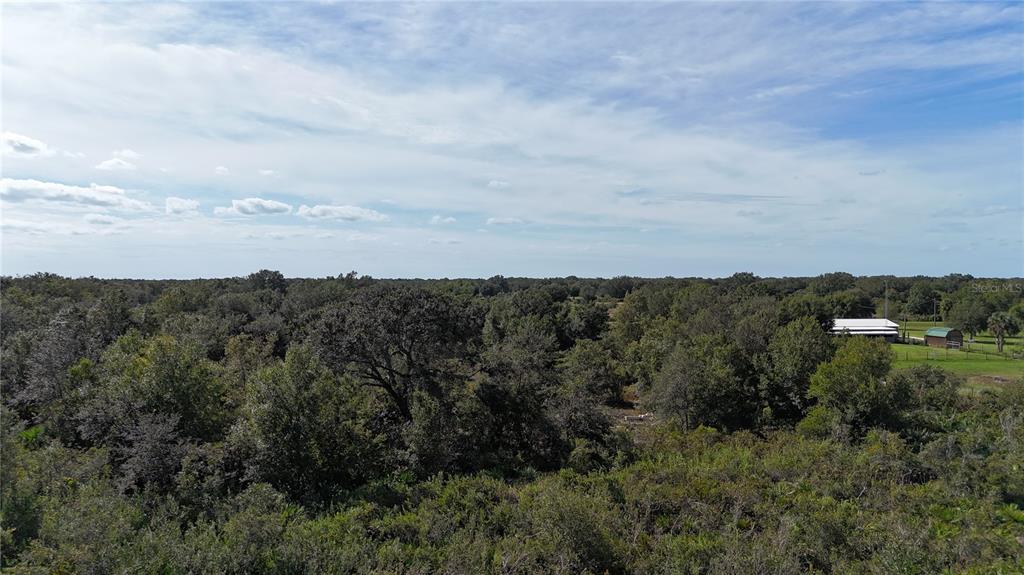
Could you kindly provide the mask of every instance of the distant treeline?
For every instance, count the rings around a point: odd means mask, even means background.
[[[0,278],[0,434],[0,566],[11,572],[310,573],[537,573],[765,573],[1012,572],[1024,569],[1024,383],[1008,381],[1000,392],[963,395],[959,379],[933,367],[894,371],[886,342],[828,335],[834,317],[915,317],[938,313],[946,323],[973,334],[987,329],[1010,335],[1024,324],[1024,282],[1008,279],[860,277],[838,272],[811,278],[689,278],[379,280],[351,273],[324,279],[291,279],[264,269],[244,278],[175,281],[71,279],[49,274]],[[653,411],[654,425],[624,426],[622,414]]]

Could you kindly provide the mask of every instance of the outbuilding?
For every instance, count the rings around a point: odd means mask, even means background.
[[[834,320],[831,333],[835,335],[848,335],[872,337],[880,337],[891,343],[896,341],[899,335],[899,325],[891,320],[878,318],[840,318]]]
[[[944,348],[960,348],[963,344],[963,336],[961,331],[953,328],[943,327],[932,327],[927,330],[924,337],[926,345],[933,347]]]

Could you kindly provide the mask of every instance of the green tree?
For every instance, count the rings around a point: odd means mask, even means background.
[[[960,377],[932,365],[918,365],[910,368],[894,370],[890,373],[888,384],[902,393],[909,393],[909,399],[900,415],[900,432],[918,445],[923,444],[948,427],[953,422],[952,415],[957,407],[959,396],[958,391],[963,382]]]
[[[99,382],[80,413],[80,429],[86,437],[101,443],[111,444],[121,440],[129,433],[133,423],[144,413],[157,413],[178,418],[177,429],[183,437],[209,441],[222,438],[234,415],[226,407],[225,389],[216,365],[206,358],[205,350],[193,342],[181,342],[169,336],[158,336],[147,339],[131,330],[107,348],[99,365]]]
[[[759,372],[761,401],[771,410],[772,417],[781,421],[794,422],[804,415],[809,403],[807,395],[811,376],[820,364],[830,358],[833,351],[833,340],[814,317],[805,317],[791,322],[777,331],[769,342],[767,352],[757,358],[756,363]]]
[[[567,309],[566,331],[571,339],[598,339],[606,330],[609,319],[607,310],[592,301],[575,301]]]
[[[288,283],[284,276],[278,271],[264,269],[251,274],[247,278],[253,289],[258,290],[270,290],[283,293],[287,290]]]
[[[846,272],[833,272],[820,275],[812,279],[808,284],[808,290],[816,295],[823,296],[851,289],[855,286],[855,277]]]
[[[699,336],[686,344],[679,344],[664,363],[648,395],[648,403],[661,417],[674,420],[687,429],[702,425],[732,429],[749,426],[755,411],[752,389],[738,375],[735,363],[738,353],[734,346],[722,336]]]
[[[968,296],[964,296],[954,303],[944,318],[951,326],[970,334],[972,341],[976,334],[984,330],[991,311],[988,306],[980,299]]]
[[[178,470],[185,450],[183,439],[178,430],[180,417],[174,414],[142,413],[134,419],[125,423],[120,440],[114,450],[114,459],[118,464],[120,474],[118,485],[121,491],[130,491],[137,488],[153,489],[159,492],[166,492],[173,484],[175,474]]]
[[[987,322],[988,331],[996,338],[997,352],[1002,353],[1004,346],[1006,337],[1015,335],[1019,330],[1019,327],[1013,316],[1009,312],[1000,311],[992,314],[988,317]]]
[[[610,354],[599,342],[588,340],[578,340],[574,346],[564,354],[558,364],[560,382],[548,405],[567,440],[578,438],[601,441],[609,428],[608,417],[601,406],[620,400],[624,379],[619,367]]]
[[[251,455],[246,465],[251,478],[269,483],[298,500],[318,500],[329,496],[336,490],[355,486],[373,475],[374,466],[380,459],[377,449],[382,438],[376,437],[362,425],[359,410],[360,393],[358,385],[329,373],[306,347],[292,346],[288,351],[285,361],[261,370],[250,382],[243,407],[242,424],[233,430],[232,441],[251,444]]]
[[[557,365],[563,385],[584,389],[588,395],[596,397],[600,403],[609,403],[619,400],[625,381],[622,370],[609,351],[599,342],[587,339],[576,340],[575,345],[562,356]]]
[[[825,304],[830,311],[833,318],[871,318],[875,311],[875,307],[870,297],[858,290],[849,290],[847,291],[832,293],[824,296]]]
[[[74,377],[73,368],[88,354],[89,340],[84,314],[74,306],[62,308],[48,323],[38,339],[31,346],[27,361],[27,376],[20,386],[11,390],[11,397],[6,400],[32,422],[44,424],[51,428],[66,441],[72,441],[76,434],[74,415],[85,392],[83,385],[89,380]],[[4,355],[10,352],[10,348],[4,348]]]
[[[403,419],[412,421],[412,397],[418,390],[436,397],[444,396],[446,386],[461,384],[472,375],[479,347],[482,318],[477,308],[460,303],[453,298],[425,290],[391,285],[378,285],[359,291],[345,305],[326,311],[312,336],[314,348],[327,366],[337,373],[348,372],[355,376],[361,384],[384,390]]]
[[[450,388],[444,396],[438,397],[421,390],[416,392],[412,399],[413,418],[411,422],[402,427],[402,439],[407,449],[408,465],[412,471],[422,478],[441,472],[460,473],[472,471],[492,463],[494,459],[483,453],[491,420],[485,406],[477,395],[471,392],[468,386]]]
[[[119,289],[104,292],[89,309],[86,316],[86,323],[88,327],[89,339],[88,345],[91,356],[98,357],[104,348],[115,339],[124,333],[131,325],[130,315],[131,303],[124,291]]]
[[[549,324],[534,315],[512,321],[505,331],[504,337],[492,343],[482,356],[484,376],[477,388],[477,395],[489,411],[490,425],[486,444],[496,466],[505,466],[513,468],[532,467],[538,469],[550,469],[560,464],[566,450],[560,431],[549,411],[547,404],[559,382],[555,365],[557,350],[557,340]]]
[[[1020,329],[1024,329],[1024,301],[1017,303],[1010,308],[1009,312]]]
[[[886,380],[894,356],[888,344],[885,340],[860,337],[851,337],[840,346],[832,360],[819,366],[811,378],[808,394],[817,400],[820,406],[836,414],[840,423],[849,426],[853,432],[859,434],[874,426],[894,427],[898,422],[898,415],[909,402],[909,391],[903,387],[897,387]]]
[[[933,313],[936,301],[938,301],[938,296],[931,284],[927,282],[918,282],[913,284],[907,296],[906,305],[907,311],[912,314],[923,315],[929,315]]]
[[[780,302],[782,320],[787,322],[808,316],[814,317],[823,327],[831,327],[832,322],[836,317],[832,308],[824,298],[811,294],[801,293],[788,296]]]

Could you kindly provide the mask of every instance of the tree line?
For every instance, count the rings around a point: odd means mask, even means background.
[[[969,278],[858,278],[841,272],[812,278],[761,278],[745,273],[722,279],[593,279],[379,280],[351,273],[332,278],[294,280],[266,269],[244,278],[178,281],[71,279],[48,274],[0,279],[0,392],[3,398],[0,565],[15,572],[304,572],[878,572],[898,560],[911,573],[981,566],[1008,572],[1024,561],[1017,538],[1024,537],[1024,390],[1011,382],[999,393],[963,395],[959,378],[935,368],[892,369],[892,355],[884,341],[829,336],[833,317],[870,317],[886,304],[898,311],[930,298],[952,322],[964,308],[1017,319],[1023,296],[1012,281]],[[624,427],[619,416],[637,407],[655,412],[655,426]]]

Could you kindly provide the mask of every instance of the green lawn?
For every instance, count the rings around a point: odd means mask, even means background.
[[[996,353],[995,338],[987,332],[983,332],[976,335],[974,342],[968,342],[969,335],[964,333],[964,345],[969,347],[972,352]],[[931,327],[943,327],[947,325],[941,322],[935,323],[927,321],[910,322],[899,322],[901,335],[906,327],[908,336],[923,339],[925,331]],[[1012,355],[1014,352],[1024,355],[1024,337],[1017,336],[1007,338],[1004,347],[1004,354]]]
[[[894,367],[900,368],[924,364],[936,366],[965,377],[967,381],[967,387],[974,390],[998,388],[1002,380],[1014,380],[1024,377],[1024,360],[983,353],[937,349],[921,345],[891,344],[896,357]]]

